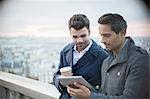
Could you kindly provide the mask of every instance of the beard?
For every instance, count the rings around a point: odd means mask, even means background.
[[[84,42],[80,42],[76,44],[77,49],[80,51],[84,50],[89,44],[89,42],[86,42],[82,43]]]
[[[108,44],[106,45],[105,46],[105,47],[108,52],[113,52],[113,51],[110,45]]]

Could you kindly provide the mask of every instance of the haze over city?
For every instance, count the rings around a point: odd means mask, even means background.
[[[86,15],[90,19],[91,27],[91,36],[94,36],[99,37],[97,25],[98,26],[97,20],[102,14],[111,12],[112,13],[118,13],[122,15],[126,19],[128,24],[127,35],[134,36],[150,36],[150,24],[148,11],[146,9],[145,5],[139,0],[86,0],[3,0],[3,2],[0,6],[0,36],[9,36],[13,37],[16,36],[29,36],[56,37],[69,37],[68,22],[69,18],[73,15],[75,14],[82,13]]]

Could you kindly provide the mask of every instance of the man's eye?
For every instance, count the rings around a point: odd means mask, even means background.
[[[105,35],[106,37],[110,37],[110,35]]]
[[[81,35],[81,37],[85,37],[87,35]]]
[[[73,36],[73,38],[77,38],[77,36]]]
[[[106,35],[102,34],[100,35],[104,37],[109,37],[111,35],[104,34]]]

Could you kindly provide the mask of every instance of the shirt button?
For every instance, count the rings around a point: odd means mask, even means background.
[[[99,85],[95,85],[97,86],[94,88],[99,89]]]
[[[106,75],[109,76],[109,75],[108,71]]]
[[[118,71],[117,76],[120,76],[121,73],[119,72]]]

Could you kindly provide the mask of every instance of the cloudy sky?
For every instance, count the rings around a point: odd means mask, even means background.
[[[90,19],[91,25],[92,36],[99,36],[98,34],[97,21],[99,17],[103,14],[111,12],[112,13],[117,13],[122,14],[126,21],[127,21],[128,25],[127,35],[134,36],[150,36],[150,25],[149,16],[147,11],[143,3],[138,0],[2,0],[5,1],[0,4],[0,36],[41,36],[46,37],[51,36],[49,37],[58,36],[69,36],[68,24],[67,24],[70,17],[74,14],[81,13],[86,15]]]

